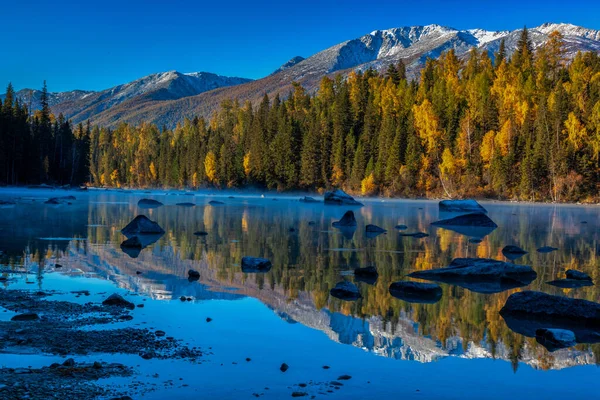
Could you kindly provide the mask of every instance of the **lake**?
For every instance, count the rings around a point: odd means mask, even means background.
[[[364,399],[385,396],[422,399],[589,398],[596,397],[600,344],[579,344],[574,347],[550,352],[535,340],[512,331],[498,312],[510,295],[524,288],[514,288],[496,293],[483,293],[442,283],[442,298],[434,304],[408,303],[389,295],[390,283],[405,279],[410,272],[447,266],[457,257],[478,257],[505,260],[501,250],[505,245],[517,245],[529,252],[513,262],[533,267],[538,277],[525,288],[557,295],[599,301],[597,286],[565,290],[545,283],[563,277],[566,269],[578,269],[600,282],[598,206],[544,205],[481,202],[499,227],[474,244],[466,234],[429,225],[440,218],[437,201],[361,199],[366,206],[359,208],[298,202],[300,196],[215,192],[90,190],[86,192],[22,189],[0,189],[0,200],[19,198],[16,205],[0,206],[0,248],[6,289],[58,291],[52,298],[77,302],[101,302],[107,293],[118,292],[131,299],[145,300],[145,307],[132,311],[133,320],[117,325],[159,329],[205,351],[202,361],[143,359],[136,355],[111,354],[73,357],[77,360],[93,359],[117,360],[135,368],[134,388],[126,378],[111,378],[97,383],[131,390],[131,397],[147,399],[243,398],[286,398],[299,391],[316,398]],[[127,238],[119,231],[140,213],[159,223],[166,233],[140,252],[123,252],[119,245]],[[0,364],[5,367],[42,366],[64,359],[58,355],[1,353]],[[357,283],[362,299],[344,302],[329,295],[330,289],[343,280]],[[243,256],[267,257],[274,265],[268,273],[244,274],[240,264]],[[331,227],[349,208],[354,211],[359,226],[352,235]],[[380,277],[372,284],[354,279],[354,267],[376,266]],[[43,204],[48,197],[76,195],[70,205]],[[165,205],[154,209],[138,208],[137,201],[143,198],[157,199]],[[387,233],[372,238],[365,233],[367,223],[387,229]],[[428,232],[425,238],[401,236],[400,232]],[[200,272],[199,281],[187,280],[190,268]],[[542,245],[559,248],[551,253],[536,252]],[[90,296],[78,297],[70,292],[88,290]],[[196,203],[195,207],[175,206],[184,202]],[[283,362],[290,367],[284,374],[279,369]],[[408,226],[404,231],[394,229],[399,223]],[[211,200],[223,201],[223,205],[208,205]],[[207,236],[195,236],[195,231],[207,231]],[[352,379],[338,380],[344,374]]]

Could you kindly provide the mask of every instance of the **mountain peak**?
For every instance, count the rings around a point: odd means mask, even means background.
[[[282,65],[276,70],[272,73],[274,74],[282,71],[294,66],[299,63],[305,60],[305,58],[301,56],[296,56],[291,59]]]

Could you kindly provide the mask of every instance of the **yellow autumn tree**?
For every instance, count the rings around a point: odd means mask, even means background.
[[[209,151],[206,156],[205,158],[204,165],[207,178],[209,182],[215,182],[217,177],[217,159],[215,155],[212,151]]]
[[[585,127],[579,120],[573,112],[570,112],[566,121],[565,122],[565,128],[563,132],[567,137],[568,140],[575,150],[579,150],[582,146],[587,136],[587,131]]]

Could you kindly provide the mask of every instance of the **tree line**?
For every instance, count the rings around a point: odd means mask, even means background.
[[[11,84],[7,88],[4,100],[0,102],[0,183],[16,185],[16,184],[51,183],[63,185],[72,185],[87,181],[88,173],[88,161],[90,128],[89,123],[85,129],[81,123],[74,130],[71,124],[62,114],[56,117],[50,112],[46,83],[44,82],[41,98],[41,109],[31,113],[30,107],[17,97]]]
[[[372,70],[350,73],[347,77],[323,78],[316,93],[309,93],[298,83],[285,98],[265,96],[258,105],[228,100],[207,120],[200,118],[187,119],[173,129],[159,128],[149,122],[135,126],[123,123],[114,129],[98,127],[84,129],[82,137],[89,138],[89,182],[94,185],[117,187],[233,187],[252,186],[280,190],[302,189],[318,191],[334,187],[360,194],[417,197],[481,197],[546,201],[598,201],[600,138],[600,57],[595,52],[579,53],[569,62],[561,33],[553,32],[545,44],[534,50],[525,28],[514,52],[509,58],[503,42],[493,58],[473,47],[466,59],[459,59],[451,49],[436,59],[428,59],[417,80],[408,80],[403,62],[390,66],[383,74]],[[30,139],[43,127],[41,137],[49,143],[56,137],[42,111],[29,122]],[[44,156],[53,150],[50,144],[39,145],[41,164],[31,178],[57,178],[45,170]],[[56,150],[49,159],[50,165],[57,161]]]

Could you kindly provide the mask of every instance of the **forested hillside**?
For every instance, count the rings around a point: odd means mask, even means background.
[[[249,185],[280,190],[300,189],[315,190],[337,186],[363,195],[479,197],[531,200],[573,201],[598,201],[600,134],[600,57],[594,52],[580,53],[567,63],[561,33],[553,32],[548,42],[534,50],[525,28],[511,59],[507,59],[503,43],[493,59],[473,47],[466,61],[459,58],[452,49],[427,62],[417,81],[407,80],[404,64],[392,65],[383,75],[372,70],[351,73],[347,78],[323,78],[317,93],[310,96],[299,83],[287,97],[265,98],[256,108],[230,99],[207,121],[201,118],[189,119],[172,130],[146,123],[135,126],[122,124],[113,130],[100,127],[73,129],[58,117],[54,123],[43,110],[29,119],[24,107],[4,101],[21,133],[6,128],[3,116],[1,180],[20,183],[51,180],[68,183],[61,166],[74,161],[70,174],[81,178],[82,159],[80,145],[89,139],[89,181],[92,185],[139,187],[241,187]],[[31,152],[24,157],[6,148],[10,136],[22,139],[18,146]],[[74,149],[71,157],[58,150],[70,145]],[[67,141],[60,128],[72,133]],[[15,162],[22,167],[9,168]]]

